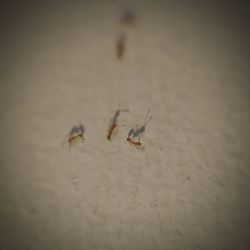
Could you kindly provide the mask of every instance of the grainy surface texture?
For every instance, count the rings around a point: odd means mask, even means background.
[[[30,250],[135,249],[234,250],[249,250],[250,208],[249,181],[250,175],[250,136],[249,39],[244,6],[225,5],[216,3],[149,1],[60,1],[52,2],[8,4],[2,8],[1,66],[0,167],[0,248],[4,250]],[[137,125],[142,125],[149,108],[153,118],[148,124],[141,140],[145,150],[139,150],[129,145],[126,140],[128,131]],[[81,122],[85,126],[84,142],[79,141],[69,149],[63,143],[71,128]],[[129,108],[129,112],[122,112],[119,117],[119,131],[111,141],[106,140],[108,124],[119,106],[123,108]],[[120,19],[126,8],[132,9],[137,21],[132,26],[121,25]],[[126,35],[126,44],[122,60],[118,60],[116,54],[116,41],[121,34]]]

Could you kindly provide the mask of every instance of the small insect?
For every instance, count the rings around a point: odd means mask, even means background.
[[[120,20],[120,23],[125,26],[134,26],[136,22],[136,18],[137,19],[135,14],[133,10],[129,9],[125,10]]]
[[[150,111],[148,110],[147,114],[146,115],[144,124],[138,128],[136,125],[136,127],[129,130],[127,138],[127,141],[131,144],[137,147],[141,147],[142,145],[142,143],[140,141],[140,137],[142,136],[146,129],[146,126],[148,123],[152,118],[152,116],[148,117]]]
[[[118,127],[118,118],[121,112],[127,112],[130,110],[126,109],[117,109],[115,113],[113,118],[112,118],[110,123],[111,125],[109,127],[108,131],[107,140],[111,141],[112,137],[112,136],[114,133],[114,132]]]
[[[118,59],[121,60],[123,58],[125,49],[125,42],[126,38],[124,34],[121,34],[118,39],[116,45],[116,54]]]
[[[84,134],[85,130],[83,125],[80,122],[78,126],[74,126],[69,133],[68,137],[66,141],[68,143],[69,147],[70,150],[71,148],[71,146],[76,143],[80,140],[83,141],[84,139]]]
[[[117,124],[113,123],[112,124],[108,132],[107,139],[107,140],[111,140],[112,135],[114,131],[117,127]]]

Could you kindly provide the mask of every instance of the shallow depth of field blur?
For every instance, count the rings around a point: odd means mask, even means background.
[[[36,250],[129,249],[186,249],[190,250],[199,249],[249,249],[250,209],[249,183],[250,173],[250,109],[248,7],[242,3],[228,4],[192,1],[86,1],[16,2],[1,4],[0,109],[0,248],[5,250],[28,249]],[[140,140],[144,149],[140,149],[128,143],[127,136],[130,129],[143,125],[148,110],[152,118],[145,127],[145,131]],[[84,127],[84,142],[79,141],[69,149],[67,142],[69,131],[80,122]],[[117,134],[109,142],[107,137],[109,123],[118,108],[130,110],[119,114]],[[130,13],[133,18],[123,22],[124,13]],[[123,51],[122,57],[118,55],[117,45]]]

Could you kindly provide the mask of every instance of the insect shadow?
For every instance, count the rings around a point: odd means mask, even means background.
[[[80,121],[78,126],[76,126],[76,125],[72,127],[72,129],[70,131],[69,135],[73,136],[75,134],[84,134],[85,130],[85,128],[81,122]]]
[[[146,131],[146,127],[149,122],[152,118],[152,116],[148,117],[150,112],[150,110],[149,110],[146,115],[144,124],[142,126],[138,127],[136,125],[136,127],[129,130],[128,134],[128,138],[130,138],[132,135],[135,139],[136,137],[138,138]]]

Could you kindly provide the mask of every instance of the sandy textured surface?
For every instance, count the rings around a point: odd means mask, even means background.
[[[249,40],[246,33],[248,25],[232,5],[227,12],[224,5],[213,4],[201,5],[152,1],[122,2],[121,1],[70,3],[9,5],[4,14],[1,65],[1,110],[0,139],[1,160],[0,173],[1,178],[0,215],[1,249],[64,250],[101,249],[191,249],[249,249],[250,209],[249,181],[250,175],[250,126],[249,56]],[[142,124],[149,108],[153,117],[142,139],[145,150],[141,151],[129,146],[125,139],[131,127]],[[75,144],[70,151],[61,145],[69,131],[80,120],[86,128],[84,143]],[[110,143],[106,139],[106,129],[119,104],[131,111],[121,114],[119,133]],[[118,22],[122,9],[128,6],[134,8],[139,19],[134,28],[122,28]],[[120,62],[115,55],[115,42],[122,31],[128,35],[124,57]]]

